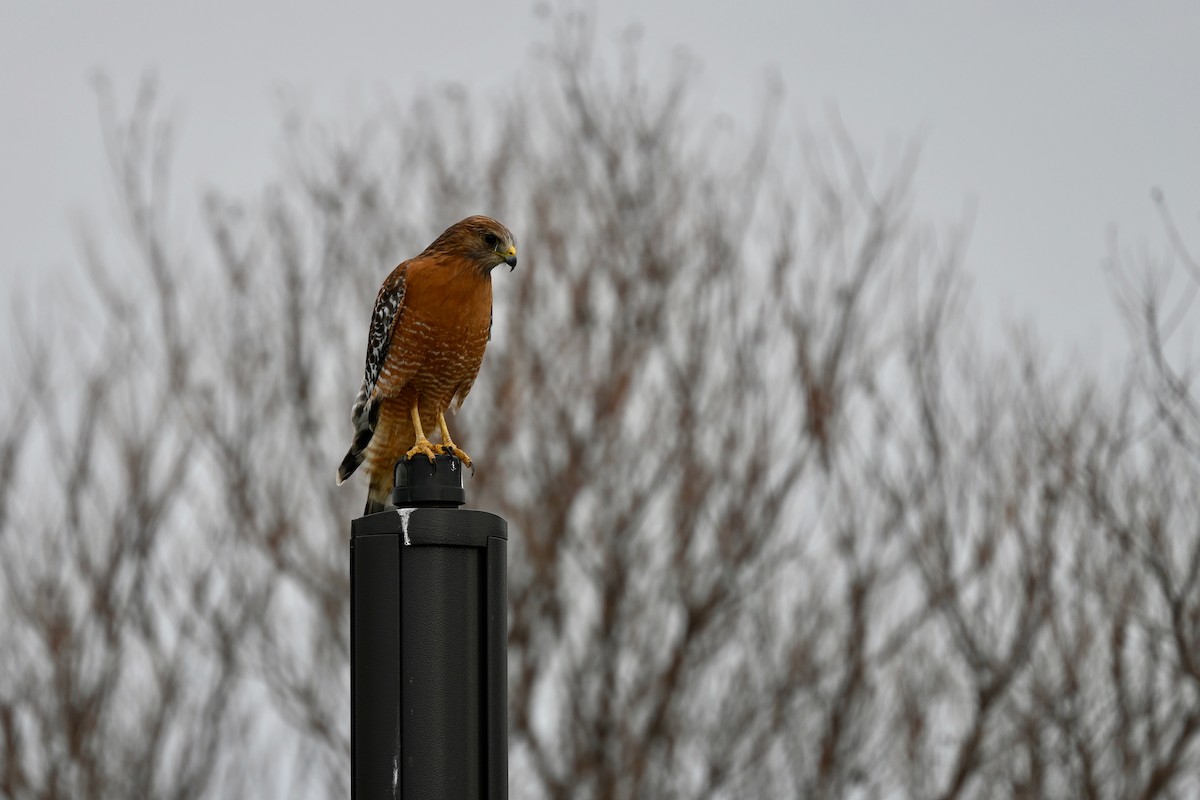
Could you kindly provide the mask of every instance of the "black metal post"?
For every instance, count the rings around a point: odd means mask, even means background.
[[[367,800],[397,797],[437,800],[456,798],[503,800],[507,799],[506,521],[491,513],[457,508],[465,502],[461,461],[440,455],[432,465],[423,457],[396,464],[395,508],[352,521],[351,543],[352,797]]]

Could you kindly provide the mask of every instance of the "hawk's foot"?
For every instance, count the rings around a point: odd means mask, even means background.
[[[421,436],[413,447],[406,453],[405,458],[410,459],[419,454],[425,454],[430,462],[434,462],[436,451],[430,441],[426,437]]]
[[[435,452],[456,457],[467,467],[474,472],[474,468],[472,460],[468,454],[451,442],[449,443],[440,443],[433,446]]]

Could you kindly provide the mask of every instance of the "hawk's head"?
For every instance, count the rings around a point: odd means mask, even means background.
[[[515,238],[506,226],[487,216],[477,215],[465,219],[451,226],[428,248],[427,252],[440,252],[466,258],[475,263],[485,274],[503,262],[514,268],[517,262]]]

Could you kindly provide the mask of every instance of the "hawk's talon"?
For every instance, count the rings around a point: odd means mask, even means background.
[[[448,444],[442,443],[434,446],[440,453],[452,456],[460,460],[464,465],[472,470],[472,475],[474,472],[474,466],[472,460],[466,453],[451,442]]]
[[[470,468],[473,476],[474,474],[474,466],[472,461],[466,453],[454,444],[448,429],[443,412],[439,411],[437,419],[439,427],[441,432],[442,442],[438,445],[440,453],[451,455],[460,460],[466,467]]]
[[[416,443],[405,455],[405,459],[411,459],[420,454],[426,455],[432,464],[435,460],[435,446],[425,437],[421,436]]]

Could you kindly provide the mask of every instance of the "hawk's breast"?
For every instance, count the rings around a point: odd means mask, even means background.
[[[436,418],[436,411],[448,407],[456,391],[473,381],[480,368],[488,339],[491,320],[492,297],[490,276],[471,268],[460,270],[432,267],[409,276],[405,313],[401,325],[406,350],[411,349],[419,364],[410,382],[420,397],[420,405],[432,404],[437,407],[428,409]],[[427,408],[422,407],[422,419]]]

